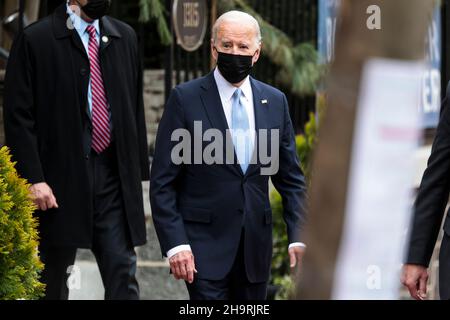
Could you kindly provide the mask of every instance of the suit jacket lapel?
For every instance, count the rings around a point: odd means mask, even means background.
[[[226,139],[231,139],[228,141],[232,141],[230,133],[229,128],[223,108],[222,104],[213,72],[212,72],[204,78],[204,82],[202,86],[203,90],[201,97],[205,111],[207,115],[212,127],[221,131],[224,138],[223,144],[224,144],[223,148],[224,160],[226,164]],[[234,156],[233,164],[228,165],[234,172],[238,174],[243,175],[242,169],[241,169],[239,164],[238,164],[236,155],[233,152]]]
[[[121,35],[115,26],[111,23],[110,19],[106,16],[100,19],[100,52],[102,52],[107,48],[109,47],[112,42],[116,39],[120,39],[122,37]]]
[[[86,59],[88,58],[86,51],[76,29],[72,26],[70,29],[68,23],[71,23],[71,20],[70,20],[66,10],[66,4],[64,3],[59,6],[55,11],[53,18],[53,29],[56,39],[61,39],[65,38],[70,37],[73,45],[81,52]]]
[[[71,39],[73,44],[80,52],[85,58],[89,60],[86,50],[78,33],[75,29],[74,31],[73,29]]]
[[[68,23],[70,21],[69,16],[67,13],[67,8],[65,3],[62,3],[55,11],[53,17],[53,31],[56,39],[61,40],[65,40],[66,38],[70,38],[70,42],[73,47],[80,53],[81,57],[89,62],[89,59],[87,53],[80,37],[79,36],[77,31],[73,28],[69,28]],[[83,107],[83,111],[89,120],[91,117],[87,102]],[[90,72],[88,69],[84,72]],[[74,66],[77,71],[79,70]]]
[[[213,73],[211,73],[205,77],[202,87],[204,90],[201,94],[201,98],[206,112],[213,128],[219,129],[222,133],[226,133],[226,130],[229,130],[228,124],[226,118],[221,101],[217,86],[214,77]]]
[[[268,101],[266,96],[264,96],[264,92],[258,82],[251,78],[250,77],[251,87],[252,85],[253,99],[254,110],[255,120],[255,144],[253,156],[252,160],[252,164],[250,164],[245,176],[252,174],[261,167],[260,160],[258,156],[259,142],[259,129],[268,129],[270,121],[268,109],[269,107]]]

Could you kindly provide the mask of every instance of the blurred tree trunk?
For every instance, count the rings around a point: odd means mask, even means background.
[[[424,59],[426,31],[432,15],[435,0],[397,0],[393,1],[373,0],[342,0],[339,24],[336,35],[336,54],[327,83],[328,105],[322,122],[313,162],[313,171],[310,195],[310,212],[304,240],[308,247],[295,298],[304,299],[330,299],[332,294],[335,266],[340,243],[344,219],[354,126],[361,73],[364,64],[370,57],[380,57],[407,60]],[[370,5],[378,5],[381,9],[381,30],[369,30],[366,26],[366,22],[370,15],[365,12]]]

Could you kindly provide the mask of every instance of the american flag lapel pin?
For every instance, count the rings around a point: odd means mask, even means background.
[[[268,100],[266,99],[264,99],[262,100],[261,101],[262,104],[267,104],[268,102]]]

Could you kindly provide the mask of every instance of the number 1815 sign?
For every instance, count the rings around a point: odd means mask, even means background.
[[[207,5],[205,0],[174,0],[173,5],[173,22],[177,40],[177,44],[187,51],[194,51],[202,45],[207,25]]]

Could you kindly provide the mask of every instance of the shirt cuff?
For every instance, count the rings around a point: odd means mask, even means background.
[[[300,247],[305,248],[307,247],[306,244],[299,242],[294,242],[296,243],[292,243],[289,245],[289,249],[290,249],[294,247]]]
[[[179,253],[183,251],[192,251],[190,245],[181,245],[177,246],[168,251],[167,254],[168,259],[169,259]]]

